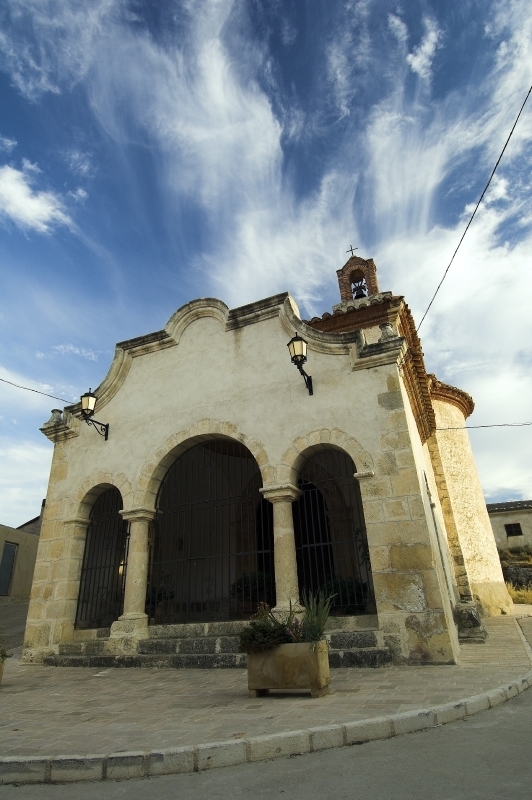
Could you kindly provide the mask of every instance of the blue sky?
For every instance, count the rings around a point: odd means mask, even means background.
[[[418,322],[449,260],[532,81],[532,18],[528,0],[393,1],[381,0],[90,0],[4,0],[0,13],[0,377],[72,400],[101,382],[111,363],[115,342],[162,328],[176,308],[197,296],[216,296],[232,307],[289,289],[307,318],[329,309],[339,299],[335,272],[345,261],[349,244],[377,262],[381,289],[404,294]],[[477,405],[470,424],[532,421],[532,316],[530,312],[532,237],[532,102],[526,108],[486,200],[421,331],[428,370],[472,393]],[[57,402],[0,384],[0,522],[17,525],[37,514],[45,494],[52,447],[38,430]],[[471,431],[485,496],[493,500],[532,497],[532,428]]]

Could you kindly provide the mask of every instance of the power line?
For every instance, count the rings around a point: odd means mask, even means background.
[[[441,431],[444,430],[460,430],[482,428],[505,427],[514,427],[531,426],[532,422],[525,422],[523,423],[506,423],[485,425],[469,426],[456,427],[436,428],[435,430]],[[27,387],[16,384],[5,379],[0,378],[1,381],[17,388],[40,394],[63,402],[71,406],[72,401],[67,400]]]
[[[471,216],[456,248],[439,284],[438,285],[420,322],[416,329],[418,332],[427,315],[443,283],[466,234],[473,220],[501,160],[514,131],[526,103],[532,91],[532,86],[531,86],[516,118],[513,126],[496,163],[494,167],[487,183],[483,190],[481,195]]]
[[[0,378],[0,382],[1,381],[17,388],[22,389],[43,395],[60,401],[66,403],[67,405],[71,405],[73,401],[66,400],[63,398],[59,398],[43,392],[38,390],[16,384],[5,379]]]

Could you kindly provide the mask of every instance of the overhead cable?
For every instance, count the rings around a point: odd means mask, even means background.
[[[440,282],[437,287],[423,316],[415,331],[418,331],[427,315],[445,279],[459,249],[472,222],[489,186],[511,138],[526,103],[532,91],[532,85],[528,91],[503,148],[479,199],[456,248]]]
[[[58,400],[67,404],[67,405],[71,405],[72,401],[57,397],[47,393],[27,387],[23,386],[17,384],[2,378],[0,378],[0,382],[1,381],[17,388],[22,389],[36,393]]]

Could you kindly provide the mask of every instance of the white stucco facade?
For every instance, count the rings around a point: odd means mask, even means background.
[[[81,419],[79,406],[55,413],[43,429],[55,447],[29,612],[24,657],[33,661],[82,635],[74,626],[87,524],[94,502],[103,491],[113,485],[122,493],[123,517],[129,521],[130,541],[123,613],[110,629],[109,652],[133,652],[137,642],[148,636],[148,619],[144,611],[150,526],[156,512],[158,490],[168,469],[183,452],[199,442],[221,437],[240,442],[251,452],[260,469],[263,495],[273,506],[277,606],[299,602],[291,505],[297,495],[298,472],[307,455],[328,448],[347,453],[353,460],[360,487],[374,585],[378,627],[398,662],[454,662],[459,660],[459,645],[453,612],[459,593],[441,500],[429,450],[420,437],[401,370],[406,344],[395,328],[368,326],[365,338],[358,332],[325,333],[300,320],[293,300],[284,293],[233,311],[216,299],[197,299],[175,312],[163,331],[117,345],[114,361],[97,393],[96,419],[109,424],[108,442]],[[308,341],[308,371],[313,377],[314,392],[311,397],[288,356],[287,341],[297,332]],[[463,539],[473,588],[503,580]],[[481,548],[487,548],[486,512],[473,530]]]

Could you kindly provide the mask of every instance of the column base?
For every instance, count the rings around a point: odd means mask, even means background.
[[[148,629],[148,616],[144,613],[128,613],[122,615],[119,619],[112,623],[111,628],[110,637],[106,645],[106,652],[113,654],[133,654],[137,652],[137,643],[142,640],[149,638]]]
[[[272,614],[279,619],[284,621],[290,612],[290,610],[298,616],[304,614],[305,610],[299,599],[291,599],[293,600],[282,601],[271,609]]]

